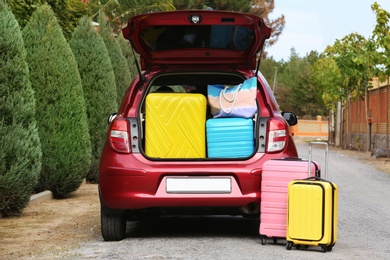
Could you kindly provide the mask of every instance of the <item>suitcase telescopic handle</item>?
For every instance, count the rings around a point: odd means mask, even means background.
[[[321,142],[317,141],[319,142],[310,142],[309,145],[309,152],[308,165],[309,163],[308,172],[308,177],[312,176],[311,175],[311,171],[312,155],[312,147],[314,144],[319,145],[324,145],[325,147],[325,163],[324,167],[325,177],[324,179],[328,180],[328,159],[329,155],[328,150],[328,143],[326,142]]]

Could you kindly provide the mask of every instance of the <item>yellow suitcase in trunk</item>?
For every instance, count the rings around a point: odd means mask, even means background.
[[[312,246],[320,246],[324,252],[331,251],[337,239],[338,198],[338,188],[336,184],[318,177],[308,178],[309,179],[291,181],[288,186],[287,238],[286,236],[288,251],[294,244],[298,249],[301,245]]]
[[[205,95],[193,93],[151,93],[146,97],[145,118],[145,152],[147,156],[154,158],[206,158],[206,147],[205,128],[207,103]]]

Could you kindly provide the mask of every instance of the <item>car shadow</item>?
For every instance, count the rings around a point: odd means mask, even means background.
[[[205,216],[191,215],[189,216],[164,216],[146,220],[136,221],[127,221],[127,238],[167,237],[247,237],[259,237],[259,218],[245,218],[241,216],[223,216],[207,215]]]

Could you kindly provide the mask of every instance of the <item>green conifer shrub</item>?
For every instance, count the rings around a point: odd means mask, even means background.
[[[127,62],[130,72],[130,77],[131,79],[137,75],[138,75],[138,73],[135,62],[136,62],[136,57],[135,59],[134,54],[137,58],[138,60],[139,55],[135,52],[132,51],[130,43],[127,39],[124,38],[122,33],[120,33],[116,38],[117,41]]]
[[[42,169],[36,191],[47,189],[51,190],[56,197],[63,197],[78,189],[90,168],[91,160],[91,145],[84,96],[77,65],[74,55],[63,34],[54,13],[48,5],[43,5],[36,10],[23,30],[23,35],[27,52],[27,59],[30,70],[30,78],[36,94],[37,106],[37,120],[42,147]]]
[[[78,20],[85,15],[91,15],[91,7],[92,3],[87,4],[80,0],[15,0],[7,0],[8,4],[19,23],[22,30],[29,20],[31,16],[37,9],[40,5],[47,4],[51,7],[55,14],[63,31],[63,33],[66,39],[69,40],[73,31],[77,25]]]
[[[129,67],[120,47],[113,34],[113,30],[104,18],[105,18],[105,14],[101,12],[99,21],[100,27],[99,32],[103,39],[108,52],[115,77],[116,86],[117,92],[117,101],[118,105],[120,105],[123,97],[129,85],[131,80]]]
[[[101,152],[104,144],[108,127],[107,123],[107,119],[109,115],[117,111],[117,104],[116,99],[117,95],[116,90],[115,78],[109,55],[102,38],[92,25],[88,18],[84,17],[80,19],[79,24],[73,34],[69,43],[77,61],[87,106],[87,110],[92,148],[92,162],[90,170],[87,176],[87,180],[91,182],[97,182],[98,178],[98,169]]]
[[[41,156],[42,158],[41,146],[35,119],[35,105],[34,92],[31,85],[22,34],[18,23],[8,6],[5,4],[4,0],[0,0],[0,95],[0,216],[19,215],[28,204],[30,197],[34,190],[41,168]]]

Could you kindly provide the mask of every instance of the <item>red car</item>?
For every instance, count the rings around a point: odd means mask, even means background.
[[[295,114],[290,112],[281,113],[270,88],[258,68],[257,58],[271,32],[262,19],[253,15],[233,12],[202,10],[179,11],[152,13],[135,16],[129,20],[127,27],[123,29],[123,34],[139,57],[139,73],[128,88],[118,112],[111,117],[106,141],[101,156],[99,174],[99,190],[101,206],[101,231],[105,241],[125,239],[127,219],[139,219],[159,214],[184,214],[190,212],[198,214],[238,214],[251,217],[259,217],[261,177],[263,162],[274,158],[297,157],[297,151],[288,126],[298,123]],[[254,115],[241,115],[220,114],[211,104],[210,89],[218,86],[231,91],[245,85],[249,79],[252,83]],[[233,105],[240,106],[239,100]],[[244,103],[251,98],[245,98]]]

